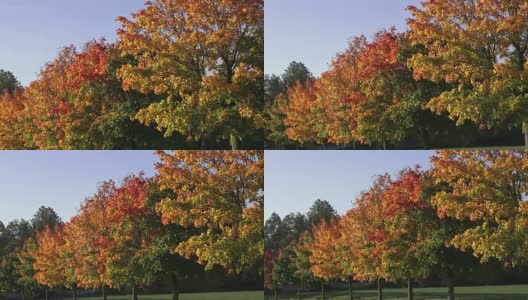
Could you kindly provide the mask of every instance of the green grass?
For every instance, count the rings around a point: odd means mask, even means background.
[[[511,286],[493,286],[471,287],[455,287],[456,300],[523,300],[528,299],[528,285],[513,285]],[[419,300],[443,300],[447,299],[447,288],[421,288],[415,290],[414,299]],[[406,289],[384,289],[384,300],[400,300],[407,299],[407,293]],[[373,290],[354,291],[354,299],[369,300],[373,300],[377,299],[376,292]],[[348,292],[342,292],[334,292],[326,293],[325,300],[349,300]],[[321,299],[320,293],[304,293],[302,299]],[[279,299],[298,299],[297,295],[292,294],[279,297]],[[273,300],[273,297],[267,296],[266,300]]]
[[[207,293],[203,293],[181,294],[179,299],[182,300],[264,300],[263,291],[250,291],[248,292],[227,292]],[[161,295],[139,295],[137,300],[172,300],[172,294],[163,294]],[[129,296],[110,296],[106,299],[111,300],[130,300],[132,296],[128,295]],[[86,298],[79,298],[79,300],[101,300],[101,297],[89,297],[91,298],[84,297]]]

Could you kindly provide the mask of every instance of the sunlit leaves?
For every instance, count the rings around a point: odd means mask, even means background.
[[[161,163],[156,166],[160,176],[156,177],[161,189],[172,192],[174,196],[162,200],[157,207],[165,224],[175,223],[185,227],[193,227],[201,229],[201,234],[193,236],[175,247],[175,251],[187,257],[197,256],[199,262],[211,269],[215,264],[238,272],[254,264],[256,258],[263,256],[263,186],[264,174],[263,153],[258,151],[177,151],[173,153],[160,152]]]
[[[378,32],[370,43],[363,35],[353,39],[345,51],[337,55],[328,71],[324,72],[316,82],[305,87],[300,85],[290,89],[288,93],[288,105],[282,107],[286,116],[284,122],[287,127],[285,131],[290,139],[302,143],[321,143],[348,144],[358,142],[374,146],[400,142],[408,136],[410,130],[420,123],[416,115],[423,111],[422,102],[426,100],[416,97],[417,91],[424,87],[418,82],[414,81],[409,70],[401,60],[410,47],[404,34],[396,34],[394,30]]]
[[[340,226],[340,220],[331,220],[331,223],[323,222],[314,229],[313,236],[313,243],[309,245],[310,253],[311,272],[317,277],[328,281],[336,278],[347,279],[347,277],[343,271],[343,262],[346,261],[341,258],[340,247],[339,241],[341,237],[342,228]]]
[[[455,84],[455,88],[432,99],[428,106],[435,112],[448,112],[451,118],[462,124],[467,120],[489,127],[507,124],[520,127],[526,118],[528,104],[526,66],[528,55],[528,5],[525,1],[461,0],[423,1],[421,9],[413,6],[407,8],[413,16],[408,22],[410,29],[410,38],[414,43],[422,45],[427,49],[427,53],[421,53],[413,56],[409,63],[413,67],[416,78],[428,78],[436,82],[444,81]]]
[[[446,189],[437,193],[432,200],[436,207],[440,217],[449,217],[464,221],[471,221],[472,227],[458,235],[451,241],[452,245],[463,250],[470,250],[484,261],[488,260],[493,257],[516,264],[526,261],[524,240],[526,235],[526,200],[528,173],[528,157],[525,152],[501,151],[441,151],[432,159],[433,165],[432,173],[435,180],[439,183],[447,185]]]
[[[65,237],[64,226],[57,226],[53,231],[50,227],[37,235],[37,240],[38,246],[33,254],[35,258],[34,268],[36,272],[35,277],[39,283],[50,287],[66,287],[70,288],[76,284],[75,269],[75,262],[72,258],[71,253],[67,247]]]
[[[125,90],[133,89],[146,93],[155,93],[163,96],[164,100],[139,111],[136,118],[146,124],[154,124],[168,136],[176,131],[195,140],[201,140],[217,134],[225,139],[243,139],[248,135],[254,135],[256,130],[262,127],[263,89],[263,1],[259,0],[172,1],[158,0],[147,2],[147,7],[132,15],[131,20],[123,17],[118,19],[122,26],[118,33],[121,40],[119,46],[122,55],[131,55],[137,62],[124,65],[119,71]],[[232,146],[236,147],[236,142],[232,141]]]

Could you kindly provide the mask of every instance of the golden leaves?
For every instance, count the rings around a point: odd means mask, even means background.
[[[519,126],[524,120],[526,111],[520,105],[512,104],[520,101],[526,102],[526,97],[520,100],[511,89],[512,83],[521,89],[527,84],[520,74],[505,69],[525,70],[527,49],[526,25],[528,20],[527,3],[523,1],[500,1],[484,0],[480,1],[456,0],[448,1],[426,1],[422,3],[422,8],[408,7],[413,17],[408,20],[410,40],[415,44],[424,46],[428,52],[414,55],[407,64],[414,69],[415,78],[426,78],[438,83],[444,82],[453,83],[456,87],[431,100],[428,107],[439,113],[448,112],[451,118],[461,124],[468,120],[478,123],[484,123],[489,127],[513,121]]]
[[[175,151],[174,153],[158,152],[161,162],[157,164],[158,175],[157,180],[161,189],[175,193],[173,197],[165,198],[156,206],[165,224],[175,223],[185,227],[203,228],[204,232],[179,244],[174,251],[189,257],[196,255],[199,261],[208,268],[219,265],[239,271],[254,263],[253,257],[263,255],[263,189],[264,177],[263,152],[259,151]]]
[[[263,0],[232,1],[220,0],[209,1],[203,0],[163,1],[149,1],[146,8],[132,15],[132,20],[118,18],[123,27],[117,32],[120,38],[119,47],[122,55],[132,55],[138,63],[124,65],[117,73],[123,80],[123,86],[125,90],[134,89],[146,94],[151,92],[173,98],[170,105],[155,103],[137,115],[137,119],[146,124],[157,123],[159,129],[169,136],[174,132],[204,138],[222,131],[230,131],[242,137],[261,127],[258,121],[261,114],[263,96],[259,91],[260,82],[263,78],[263,23]],[[196,110],[192,118],[188,118],[189,106]]]
[[[452,245],[464,250],[471,249],[475,255],[485,261],[492,257],[505,260],[510,258],[512,254],[523,250],[522,245],[518,245],[515,241],[517,236],[522,236],[528,228],[524,225],[525,221],[524,208],[525,195],[528,190],[528,157],[526,152],[522,151],[440,151],[432,160],[433,165],[432,174],[435,181],[442,184],[447,184],[448,188],[435,194],[432,200],[438,210],[440,217],[451,217],[463,221],[467,220],[475,222],[473,226],[457,236],[451,241]],[[513,261],[514,265],[520,261]]]

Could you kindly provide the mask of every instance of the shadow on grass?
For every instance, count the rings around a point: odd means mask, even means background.
[[[456,293],[456,299],[459,300],[528,300],[528,295],[526,294],[513,293],[509,294],[505,293]],[[447,299],[447,293],[443,292],[419,292],[414,294],[414,300],[443,300]],[[370,291],[358,291],[352,294],[355,300],[377,300],[377,293]],[[407,299],[407,294],[404,292],[386,292],[384,295],[384,300],[402,300]],[[325,295],[325,300],[349,300],[349,295],[345,292],[333,292]],[[303,293],[302,299],[309,300],[321,299],[320,293]],[[290,299],[299,299],[298,294],[279,295],[279,299],[283,300]],[[268,295],[264,298],[267,300],[274,300],[274,297]]]

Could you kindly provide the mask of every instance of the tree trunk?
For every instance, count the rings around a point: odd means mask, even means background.
[[[171,279],[172,295],[172,299],[175,300],[179,300],[179,290],[178,279],[177,275],[173,272],[171,272]]]
[[[324,284],[324,280],[322,280],[321,283],[321,290],[322,300],[326,299],[325,298]]]
[[[274,287],[274,299],[277,300],[278,300],[278,296],[277,285],[275,282]]]
[[[103,283],[101,286],[101,291],[103,300],[107,300],[107,296],[105,292],[105,286]]]
[[[421,133],[424,146],[424,149],[427,150],[430,148],[429,134],[428,134],[427,130],[423,129],[420,130]]]
[[[138,300],[138,298],[136,288],[134,285],[132,288],[132,296],[133,300]]]
[[[528,120],[527,122],[523,122],[523,126],[524,140],[524,146],[527,151],[528,149]]]
[[[73,287],[73,299],[76,300],[77,300],[77,287],[75,284]]]
[[[413,281],[412,279],[408,279],[408,300],[413,300]]]
[[[232,150],[238,150],[239,148],[239,142],[238,137],[233,131],[230,135],[230,143]]]
[[[48,288],[46,285],[45,292],[45,300],[49,300],[49,297]]]
[[[349,287],[349,294],[350,300],[353,300],[353,294],[352,279],[350,279],[348,283]]]
[[[454,286],[452,282],[450,281],[448,284],[448,300],[455,300]]]
[[[377,288],[378,296],[378,300],[383,300],[383,283],[382,279],[378,279],[377,282]]]
[[[298,299],[301,300],[302,299],[301,292],[301,288],[299,285],[298,290]]]
[[[455,300],[454,285],[453,279],[454,275],[452,270],[448,268],[447,271],[447,276],[448,294],[448,300]]]
[[[302,296],[303,282],[304,281],[300,280],[300,283],[298,291],[298,299],[301,300],[302,300]]]

